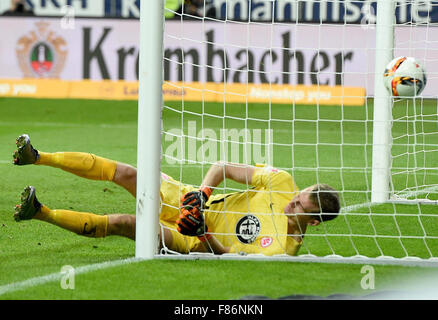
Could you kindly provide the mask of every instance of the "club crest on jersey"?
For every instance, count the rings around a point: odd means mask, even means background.
[[[260,244],[262,248],[266,248],[270,246],[273,242],[273,238],[271,237],[264,237],[260,240]]]
[[[245,244],[249,244],[254,242],[257,238],[260,232],[261,225],[259,220],[256,216],[252,215],[246,215],[237,222],[235,231],[237,238],[241,243]]]

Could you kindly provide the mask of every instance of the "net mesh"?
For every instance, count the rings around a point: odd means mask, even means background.
[[[201,1],[197,11],[189,10],[188,3],[165,23],[163,64],[164,96],[162,142],[162,171],[169,175],[182,197],[186,184],[198,189],[209,168],[219,160],[247,165],[265,164],[288,173],[300,189],[319,183],[326,183],[338,190],[342,209],[338,218],[307,229],[298,255],[355,257],[416,257],[427,259],[438,255],[438,226],[433,206],[388,203],[377,205],[371,203],[371,173],[372,167],[374,64],[376,52],[375,33],[376,2],[362,1],[251,1],[224,0],[220,1]],[[435,90],[438,42],[434,12],[438,4],[432,0],[422,3],[397,1],[394,55],[415,56],[427,69],[428,84],[421,97],[409,100],[394,101],[393,107],[391,171],[391,189],[396,199],[415,199],[425,196],[436,201],[437,155],[437,102]],[[284,210],[233,212],[233,207],[224,206],[219,213],[226,223],[223,230],[210,229],[213,234],[229,244],[238,243],[236,254],[243,252],[235,219],[230,217],[237,215],[250,224],[249,215],[256,215],[262,223],[265,216],[274,221]],[[215,190],[214,195],[240,193],[248,197],[253,192],[261,192],[248,183],[239,183],[226,179]],[[267,254],[261,239],[285,237],[288,233],[274,228],[270,234],[259,231],[252,245],[258,247],[249,253]],[[176,249],[163,241],[163,253],[192,253],[198,250],[186,237],[182,246],[187,250]],[[163,201],[162,206],[179,211],[179,198],[171,203]],[[161,218],[161,229],[175,232],[176,227]],[[287,255],[287,248],[273,253]],[[205,210],[206,220],[211,212]]]
[[[437,96],[431,86],[436,82],[437,72],[437,44],[438,39],[434,31],[437,26],[437,22],[432,22],[431,12],[438,9],[438,3],[429,1],[418,4],[412,4],[413,8],[410,19],[404,22],[397,23],[394,45],[395,56],[402,55],[415,57],[425,68],[427,73],[428,89],[419,97],[413,99],[393,100],[393,123],[392,134],[393,138],[392,155],[392,181],[393,199],[401,201],[407,200],[424,202],[437,200],[437,150],[438,137],[437,132]],[[396,8],[402,12],[406,12],[406,3],[397,3]]]

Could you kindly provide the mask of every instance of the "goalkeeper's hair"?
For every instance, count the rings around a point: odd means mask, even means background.
[[[312,190],[310,195],[310,199],[314,204],[319,206],[320,210],[320,214],[315,215],[315,219],[321,222],[329,221],[335,219],[340,211],[340,204],[338,192],[332,187],[326,184],[317,184],[312,186]]]

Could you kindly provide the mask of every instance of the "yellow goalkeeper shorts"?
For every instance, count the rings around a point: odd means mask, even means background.
[[[167,229],[171,232],[172,238],[172,243],[167,247],[171,250],[182,253],[189,253],[199,248],[197,247],[202,247],[200,240],[196,237],[184,236],[177,231],[177,226],[176,222],[179,217],[180,211],[179,212],[180,198],[187,193],[198,189],[190,185],[186,185],[175,180],[162,172],[161,177],[161,186],[160,190],[161,206],[160,221],[162,229]]]

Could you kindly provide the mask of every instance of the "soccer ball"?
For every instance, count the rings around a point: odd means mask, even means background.
[[[412,97],[420,95],[424,88],[427,82],[425,70],[419,62],[415,58],[411,57],[402,56],[394,59],[388,64],[385,70],[384,77],[385,85],[394,97]]]

